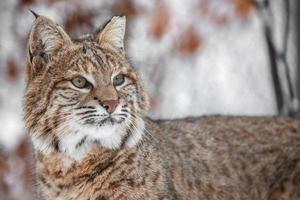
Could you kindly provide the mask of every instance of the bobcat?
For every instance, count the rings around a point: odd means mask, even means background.
[[[215,116],[183,119],[179,120],[152,120],[145,116],[149,106],[148,98],[136,73],[127,60],[124,49],[125,17],[114,17],[101,29],[92,34],[86,35],[78,39],[71,39],[62,28],[46,17],[37,15],[29,37],[27,51],[28,57],[25,72],[27,85],[24,100],[24,119],[26,128],[30,135],[34,148],[37,189],[37,199],[55,200],[115,200],[119,199],[132,200],[239,200],[293,200],[300,199],[300,119],[272,117],[237,117]]]

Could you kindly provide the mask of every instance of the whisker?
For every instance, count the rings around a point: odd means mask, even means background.
[[[150,135],[152,139],[153,139],[157,142],[159,141],[145,128],[144,127],[144,131]]]
[[[151,141],[145,133],[142,138],[136,146],[137,150],[141,150],[141,148],[145,142],[146,140]],[[126,124],[131,131],[132,131],[136,130],[137,129],[135,125],[132,126],[133,128],[135,130],[132,130],[132,129],[130,125],[131,123],[131,125],[134,124],[135,122],[130,119],[130,121],[129,119],[130,123],[129,126],[128,123]],[[146,157],[146,153],[145,153],[142,151],[140,151],[140,152],[145,159]]]
[[[59,114],[59,116],[60,118],[58,119],[64,119],[70,116],[72,114],[70,113],[64,113],[62,114],[63,113]],[[50,119],[54,119],[53,118],[52,114],[51,116],[47,116],[46,118],[43,118],[45,121]]]
[[[157,142],[159,141],[146,129],[146,127],[144,128],[144,130],[146,134],[144,134],[146,136],[146,139],[147,137],[149,135],[151,138]],[[140,117],[135,116],[138,120],[143,120],[143,119],[141,119]],[[147,135],[147,134],[149,134]],[[149,139],[149,138],[148,139]]]

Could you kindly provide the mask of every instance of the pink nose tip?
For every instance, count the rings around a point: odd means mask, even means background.
[[[113,113],[118,105],[119,101],[117,100],[107,100],[102,102],[102,106],[106,109],[108,113]]]

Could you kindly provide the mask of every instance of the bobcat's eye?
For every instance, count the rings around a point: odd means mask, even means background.
[[[113,78],[113,84],[114,86],[118,86],[122,85],[125,81],[125,75],[124,74],[120,74],[116,76]]]
[[[83,77],[79,76],[76,77],[71,80],[71,81],[74,86],[78,88],[86,88],[90,86],[89,82]]]

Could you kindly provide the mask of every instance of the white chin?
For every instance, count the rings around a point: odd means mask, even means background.
[[[123,142],[124,142],[127,147],[131,148],[137,145],[142,138],[145,130],[144,120],[140,119],[135,122],[135,129],[131,130],[130,136],[128,137],[126,141],[123,141],[125,137],[126,139],[127,130],[126,126],[122,123],[117,123],[113,124],[109,123],[103,124],[103,126],[99,127],[91,125],[88,126],[84,125],[80,125],[77,123],[71,123],[63,129],[68,130],[59,136],[60,144],[59,142],[59,147],[62,152],[76,160],[80,160],[87,153],[96,145],[99,145],[105,148],[112,149],[116,149],[120,148]],[[44,150],[43,146],[39,145],[41,143],[35,142],[38,149]],[[51,144],[47,143],[48,147]],[[80,147],[77,146],[81,143]],[[80,142],[85,141],[82,143]]]
[[[120,124],[112,123],[108,121],[109,122],[106,122],[99,127],[95,125],[83,126],[80,127],[79,130],[81,133],[88,136],[88,138],[96,140],[102,140],[102,139],[114,137],[114,136],[122,134],[125,130],[126,129],[122,129],[122,127]]]

